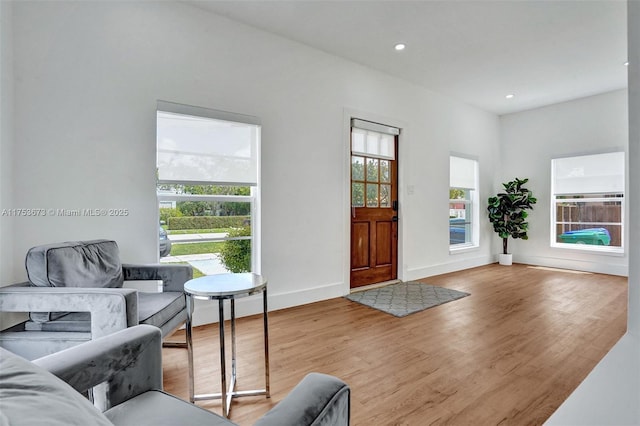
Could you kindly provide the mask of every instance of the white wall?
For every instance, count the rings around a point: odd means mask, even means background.
[[[628,244],[624,256],[586,253],[582,251],[550,247],[550,205],[551,159],[558,157],[602,152],[617,149],[626,151],[628,144],[628,113],[627,90],[621,90],[528,111],[506,115],[500,117],[502,163],[500,167],[500,173],[495,190],[500,189],[499,183],[511,180],[515,177],[531,179],[527,185],[533,192],[538,201],[529,217],[530,229],[529,240],[509,240],[510,249],[514,254],[514,261],[526,263],[622,275],[628,275]],[[625,241],[632,241],[625,230]]]
[[[257,116],[262,120],[262,253],[262,271],[270,281],[270,307],[274,309],[347,294],[348,290],[349,245],[344,235],[348,225],[348,140],[344,123],[345,111],[360,111],[364,118],[375,117],[404,124],[400,145],[401,277],[408,279],[492,262],[491,235],[485,226],[479,250],[450,257],[448,250],[448,157],[450,149],[480,157],[482,191],[489,191],[497,164],[498,117],[350,62],[186,5],[170,2],[15,2],[13,32],[15,52],[15,133],[13,182],[15,207],[62,208],[128,208],[128,217],[59,217],[19,218],[15,222],[13,269],[20,272],[23,253],[32,245],[74,239],[113,238],[119,242],[124,262],[154,262],[157,256],[155,177],[155,106],[158,99]],[[258,299],[246,307],[245,312],[258,312]]]
[[[13,157],[12,153],[14,141],[13,126],[13,103],[14,99],[13,92],[14,83],[13,64],[12,9],[12,3],[0,1],[0,286],[9,285],[20,280],[20,271],[14,267],[14,247],[13,228],[15,221],[12,213],[6,210],[12,208],[12,196],[13,192],[12,183]],[[4,329],[22,321],[25,319],[23,314],[9,313],[0,313],[0,329]]]
[[[405,241],[405,280],[450,272],[452,263],[458,268],[468,268],[495,261],[494,233],[485,215],[486,201],[493,189],[494,173],[501,162],[495,123],[486,119],[486,115],[465,106],[442,102],[433,105],[423,112],[429,134],[425,137],[411,133],[412,138],[417,139],[415,144],[410,144],[405,163],[406,184],[402,186],[405,203],[404,233]],[[449,171],[448,164],[450,151],[476,157],[479,162],[480,183],[477,195],[479,199],[480,248],[467,252],[448,254]],[[413,187],[413,195],[407,194],[408,185]],[[445,105],[450,108],[439,110]],[[452,113],[442,114],[445,110]],[[465,123],[458,127],[456,123]]]
[[[0,2],[0,213],[11,206],[12,194],[11,178],[12,174],[13,122],[13,51],[12,28],[12,3],[6,2]],[[3,213],[0,217],[0,286],[10,284],[18,275],[14,273],[13,262],[13,218]]]

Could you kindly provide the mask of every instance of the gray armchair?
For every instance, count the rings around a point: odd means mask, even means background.
[[[142,265],[120,264],[118,245],[114,241],[97,240],[91,241],[68,242],[35,247],[29,250],[25,261],[29,282],[0,288],[0,312],[29,312],[29,318],[26,322],[0,332],[0,346],[30,360],[139,324],[149,324],[159,328],[164,338],[185,322],[187,315],[183,284],[192,277],[192,268],[187,265]],[[134,289],[122,288],[124,282],[134,280],[162,280],[163,292],[139,292]]]
[[[159,329],[141,324],[31,362],[0,348],[0,398],[2,408],[0,419],[12,425],[137,425],[171,426],[182,425],[234,425],[231,421],[162,391],[161,335]],[[350,388],[336,377],[311,372],[283,400],[257,422],[256,426],[348,426],[350,415]],[[104,381],[108,383],[110,404],[105,412],[98,411],[80,393]]]

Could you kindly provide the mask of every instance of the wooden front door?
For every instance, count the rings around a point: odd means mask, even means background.
[[[351,151],[351,271],[350,284],[351,288],[397,279],[397,229],[398,221],[397,184],[397,160],[387,158],[378,158]],[[393,144],[397,147],[397,137],[393,135]]]

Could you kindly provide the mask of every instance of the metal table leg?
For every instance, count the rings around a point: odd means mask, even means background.
[[[221,378],[221,395],[223,415],[224,417],[228,417],[228,408],[226,403],[227,397],[226,372],[225,344],[224,316],[224,299],[218,299],[219,311],[219,330],[220,352]]]
[[[232,399],[238,397],[264,395],[268,398],[270,397],[269,358],[268,343],[268,314],[267,297],[266,288],[263,292],[263,314],[264,336],[265,371],[265,389],[238,391],[236,389],[237,373],[237,363],[235,309],[235,300],[230,297],[231,311],[231,344],[232,348],[231,371],[230,383],[227,386],[226,367],[224,312],[224,298],[218,298],[220,355],[221,393],[213,394],[206,394],[194,395],[194,386],[193,349],[192,334],[192,321],[193,301],[191,297],[187,297],[187,306],[188,310],[187,325],[187,346],[189,357],[189,385],[190,401],[193,402],[202,400],[221,399],[223,416],[228,418],[229,416]]]
[[[264,336],[265,370],[265,394],[267,398],[270,398],[270,384],[269,361],[269,350],[268,327],[268,318],[267,295],[267,289],[265,288],[263,292],[263,316],[264,330],[263,334]]]
[[[231,382],[229,386],[229,392],[225,401],[227,409],[227,417],[230,410],[231,401],[232,397],[236,394],[236,381],[237,377],[236,362],[236,344],[235,303],[235,299],[230,299],[231,311],[231,317],[230,322],[231,328],[232,350],[232,357],[231,364],[232,362]]]
[[[189,399],[191,403],[194,403],[194,377],[193,354],[192,329],[193,300],[191,296],[187,295],[186,298],[187,318],[185,327],[186,329],[186,338],[187,344],[188,362],[189,384]]]

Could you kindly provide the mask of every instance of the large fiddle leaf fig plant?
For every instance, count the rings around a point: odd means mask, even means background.
[[[515,180],[502,184],[505,191],[493,196],[488,199],[488,216],[494,230],[503,239],[503,254],[508,254],[508,238],[511,237],[515,239],[519,238],[524,240],[528,239],[528,223],[526,219],[528,215],[526,210],[532,209],[537,200],[533,195],[531,191],[524,186],[528,179],[521,179],[515,178]]]

